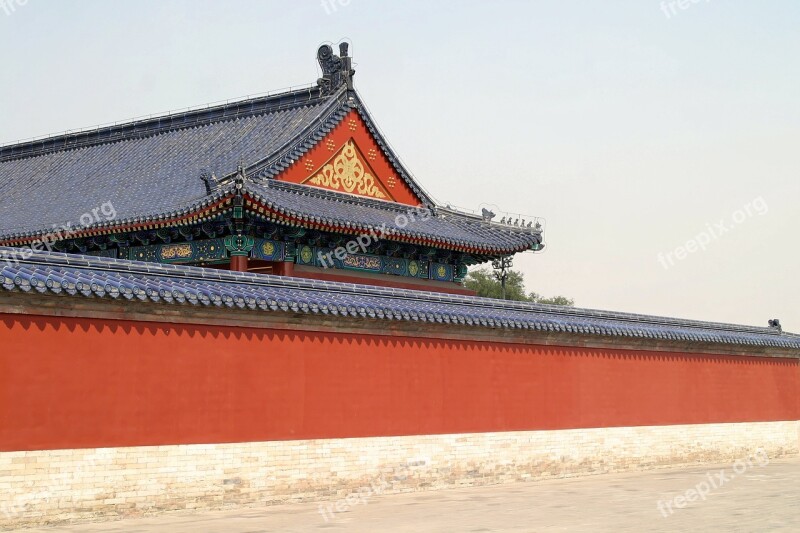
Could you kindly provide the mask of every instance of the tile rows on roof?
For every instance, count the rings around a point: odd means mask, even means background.
[[[509,302],[475,297],[297,279],[169,265],[161,265],[42,252],[37,252],[25,259],[20,259],[19,252],[8,248],[0,248],[0,283],[6,291],[33,292],[100,298],[147,301],[156,303],[236,308],[265,311],[333,315],[367,319],[412,321],[493,328],[572,333],[576,334],[784,348],[800,350],[800,336],[778,332],[770,328],[761,328],[581,309],[563,308],[519,302]]]
[[[278,111],[299,106],[313,104],[326,98],[317,87],[308,87],[275,94],[225,103],[192,110],[180,111],[153,118],[137,119],[124,123],[98,127],[82,131],[22,142],[0,147],[0,161],[36,156],[48,153],[137,138],[224,121]]]
[[[200,122],[189,127],[166,128],[144,135],[138,133],[108,141],[101,138],[94,144],[78,148],[54,149],[29,157],[0,160],[0,240],[45,234],[54,224],[78,224],[80,216],[105,203],[112,203],[117,214],[116,223],[165,219],[180,215],[212,200],[201,177],[203,172],[210,172],[221,178],[235,173],[240,162],[255,164],[291,143],[298,133],[314,128],[341,105],[337,97],[314,98],[296,101],[293,107],[278,106],[274,110],[264,103],[251,106],[254,115],[240,113],[222,118],[213,113],[207,122]]]
[[[270,179],[288,167],[333,129],[351,109],[356,108],[402,178],[431,208],[435,207],[397,160],[356,95],[343,90],[322,99],[316,92],[294,92],[114,127],[108,130],[51,139],[38,143],[0,149],[0,239],[8,241],[34,238],[49,233],[54,225],[68,224],[77,229],[81,216],[103,205],[113,205],[114,220],[101,220],[83,229],[120,227],[182,218],[217,202],[231,192],[230,182],[209,192],[201,176],[209,172],[224,181],[243,160],[257,180],[246,184],[255,197],[272,209],[307,222],[334,225],[353,230],[386,229],[387,236],[433,241],[435,245],[490,254],[516,253],[541,244],[541,234],[514,231],[459,216],[438,216],[427,221],[416,220],[402,226],[396,223],[398,214],[386,205],[371,204],[305,187],[280,186]]]
[[[268,180],[247,184],[248,191],[252,193],[258,201],[286,216],[298,219],[307,223],[343,227],[358,231],[381,230],[388,236],[396,235],[439,242],[452,246],[467,248],[476,248],[488,253],[498,254],[519,252],[542,244],[542,233],[521,228],[516,229],[485,222],[475,217],[453,213],[437,214],[435,210],[423,212],[413,207],[359,197],[306,186],[301,186]]]

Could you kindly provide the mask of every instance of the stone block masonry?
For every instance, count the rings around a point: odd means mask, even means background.
[[[336,500],[371,489],[386,493],[427,490],[635,470],[685,464],[735,461],[761,450],[771,459],[800,453],[800,422],[796,421],[603,428],[585,429],[261,442],[5,452],[0,453],[0,528],[148,515],[178,509],[210,509],[309,500]]]

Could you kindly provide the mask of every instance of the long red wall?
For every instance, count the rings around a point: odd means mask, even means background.
[[[797,360],[699,355],[413,339],[202,326],[0,315],[0,451],[18,450],[395,435],[800,419],[800,366]]]

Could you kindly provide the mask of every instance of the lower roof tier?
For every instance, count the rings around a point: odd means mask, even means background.
[[[232,272],[175,265],[160,265],[124,260],[30,251],[22,258],[19,250],[0,248],[0,278],[3,290],[30,293],[60,294],[76,297],[144,301],[160,304],[250,309],[271,313],[283,313],[329,315],[377,320],[437,323],[501,329],[561,332],[590,336],[641,338],[726,345],[755,346],[800,350],[800,336],[784,332],[777,328],[763,328],[632,314],[562,307],[420,291]]]
[[[20,246],[45,241],[92,238],[163,229],[184,228],[224,218],[250,219],[276,223],[282,226],[314,230],[349,236],[371,235],[374,241],[391,241],[482,256],[481,261],[529,250],[538,251],[544,248],[542,226],[529,220],[529,227],[500,224],[483,217],[440,207],[406,206],[267,179],[236,181],[222,187],[209,198],[199,203],[185,206],[154,218],[119,219],[112,203],[106,204],[85,216],[98,223],[60,226],[0,235],[0,245]],[[237,212],[236,203],[242,204],[241,212]]]

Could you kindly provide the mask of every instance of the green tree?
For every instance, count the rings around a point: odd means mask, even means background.
[[[506,299],[513,300],[555,305],[574,306],[574,300],[563,296],[557,296],[549,298],[540,295],[534,292],[526,293],[523,274],[517,271],[509,270],[506,282]],[[465,279],[465,286],[469,289],[475,291],[478,296],[501,299],[502,289],[500,282],[494,277],[492,271],[486,268],[469,271]]]
[[[478,296],[500,299],[502,298],[502,290],[501,283],[493,275],[492,271],[484,268],[470,271],[465,279],[465,287],[476,292]],[[506,281],[506,299],[511,300],[524,301],[528,300],[525,290],[523,278],[523,274],[512,270],[508,272],[508,277]]]
[[[554,305],[558,305],[570,307],[574,306],[574,299],[568,298],[564,296],[544,297],[532,291],[527,299],[535,303]]]

